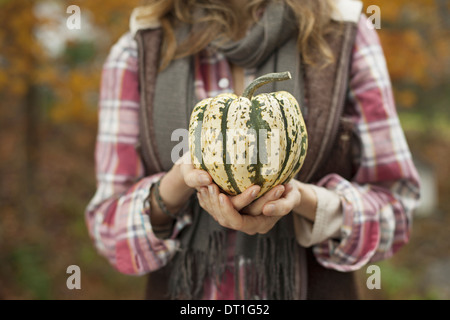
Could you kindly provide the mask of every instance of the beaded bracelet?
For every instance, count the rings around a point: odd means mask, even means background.
[[[164,203],[160,194],[160,190],[159,189],[161,180],[159,180],[154,184],[152,185],[151,190],[151,191],[154,190],[155,194],[155,199],[158,205],[162,212],[173,219],[177,219],[177,216],[171,213],[167,208]],[[149,193],[152,194],[152,192]]]

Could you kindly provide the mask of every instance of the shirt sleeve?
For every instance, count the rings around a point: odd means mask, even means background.
[[[335,174],[325,176],[318,184],[339,196],[341,204],[342,221],[338,238],[330,238],[314,246],[313,251],[317,259],[323,266],[341,271],[351,271],[359,269],[367,263],[389,258],[409,241],[412,222],[412,214],[418,203],[420,186],[418,175],[397,114],[390,80],[383,51],[376,31],[368,27],[367,18],[363,15],[360,20],[352,57],[351,75],[349,87],[349,99],[354,107],[353,121],[363,149],[358,160],[359,168],[354,179],[350,182]]]
[[[138,141],[139,131],[138,119],[140,101],[138,83],[137,45],[131,34],[127,33],[113,46],[103,66],[99,102],[99,122],[95,154],[97,190],[86,209],[85,216],[89,233],[98,251],[120,272],[127,274],[141,275],[161,268],[172,258],[179,246],[177,235],[191,220],[189,212],[182,212],[177,220],[170,236],[166,239],[159,239],[153,232],[149,217],[150,209],[148,198],[151,185],[159,180],[164,173],[145,177],[143,163],[135,147]]]
[[[342,213],[340,197],[337,193],[322,187],[311,185],[313,191],[316,195],[317,201],[317,205],[314,223],[298,214],[295,214],[294,219],[294,226],[298,243],[304,247],[310,247],[331,238],[340,238],[340,231],[342,224]]]

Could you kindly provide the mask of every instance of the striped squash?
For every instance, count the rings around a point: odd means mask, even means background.
[[[246,89],[241,98],[234,94],[221,94],[215,97],[202,100],[195,106],[190,118],[189,133],[189,145],[192,161],[195,168],[202,169],[208,172],[216,183],[222,190],[230,195],[236,195],[255,184],[261,186],[259,197],[275,186],[289,182],[300,170],[306,156],[308,142],[305,124],[297,101],[290,93],[283,91],[272,93],[264,93],[253,97],[254,91],[268,82],[287,80],[291,78],[290,72],[269,74],[256,79]]]

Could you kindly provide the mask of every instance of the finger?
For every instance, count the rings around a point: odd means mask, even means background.
[[[209,213],[211,211],[213,210],[209,210],[213,208],[214,208],[215,204],[212,200],[210,195],[209,190],[207,187],[202,187],[200,190],[201,193],[205,204],[208,208]]]
[[[199,199],[201,205],[206,211],[206,208],[209,204],[209,200],[207,196],[206,188],[202,187],[198,189],[197,195]]]
[[[293,190],[293,185],[290,183],[287,184],[283,186],[285,186],[285,190],[283,194],[284,197],[285,195]]]
[[[214,184],[210,184],[207,188],[208,192],[208,196],[211,206],[217,206],[219,203],[219,197],[218,199],[219,190],[218,186]]]
[[[217,208],[215,208],[211,207],[210,200],[208,192],[206,188],[200,188],[200,190],[198,193],[199,203],[202,208],[216,221],[218,221],[218,216],[217,212],[218,212]]]
[[[212,183],[212,179],[211,177],[206,171],[198,169],[193,169],[193,167],[191,168],[184,168],[184,178],[185,182],[189,187],[194,188],[204,187],[207,186]]]
[[[245,209],[244,213],[255,216],[258,215],[262,214],[262,209],[265,203],[279,199],[285,191],[285,187],[283,185],[279,185],[274,188],[268,192]]]
[[[224,227],[239,231],[241,230],[242,226],[243,219],[241,214],[235,209],[229,198],[224,194],[220,193],[217,195],[220,211],[220,215],[218,218],[218,222]]]
[[[203,209],[205,205],[203,197],[201,191],[200,193],[200,189],[197,193],[197,197],[199,202],[199,204]]]
[[[217,221],[221,220],[222,219],[222,215],[219,203],[219,199],[218,196],[220,192],[218,186],[214,184],[210,184],[207,188],[203,187],[202,189],[203,189],[204,196],[207,200],[209,210],[208,211],[213,218]]]
[[[184,165],[182,164],[190,165],[192,164],[192,160],[191,156],[189,152],[187,152],[175,162],[175,165]]]
[[[265,204],[262,211],[265,216],[274,217],[281,217],[288,214],[290,212],[299,204],[301,200],[301,196],[299,192],[292,189],[284,197],[274,201],[269,202]]]
[[[249,188],[240,194],[236,196],[232,197],[230,197],[231,202],[236,210],[239,211],[243,209],[245,207],[251,204],[256,198],[261,189],[259,185],[254,185]]]

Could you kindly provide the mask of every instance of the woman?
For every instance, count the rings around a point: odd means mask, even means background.
[[[304,0],[204,1],[155,0],[133,12],[131,31],[124,35],[113,48],[104,66],[101,91],[99,129],[96,156],[98,188],[86,211],[87,226],[98,250],[122,273],[138,275],[150,274],[147,297],[211,299],[278,299],[357,298],[352,272],[369,263],[390,257],[409,240],[412,214],[419,196],[418,176],[398,120],[384,58],[377,35],[361,12],[360,1]],[[253,186],[234,197],[223,195],[206,172],[194,169],[184,158],[174,164],[171,157],[174,145],[172,134],[176,129],[187,128],[191,111],[197,101],[226,91],[241,94],[247,84],[257,76],[274,71],[291,71],[294,80],[286,84],[277,84],[269,92],[282,89],[291,92],[300,101],[310,137],[310,150],[300,174],[286,185],[277,186],[255,201],[260,186]]]

